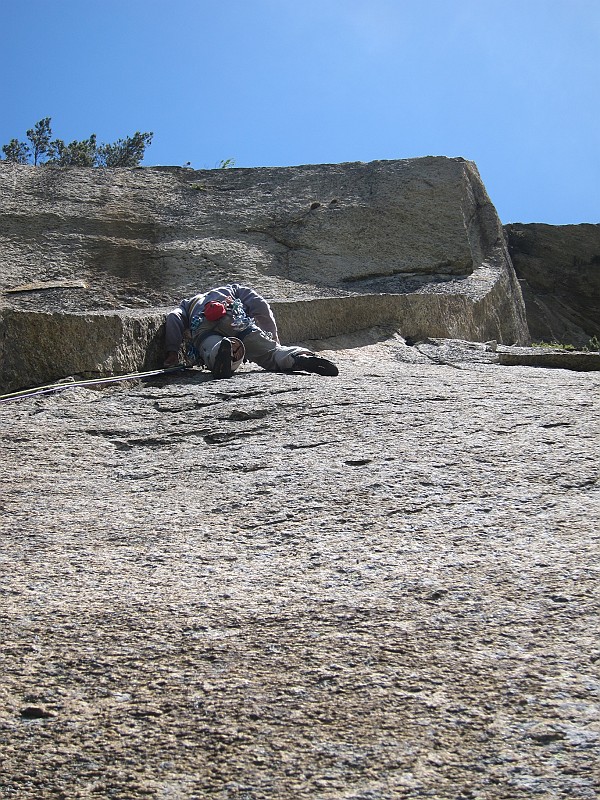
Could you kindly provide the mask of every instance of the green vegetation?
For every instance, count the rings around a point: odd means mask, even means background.
[[[589,341],[585,349],[591,351],[600,352],[600,336],[595,334]]]
[[[112,144],[104,144],[97,148],[97,160],[99,166],[113,167],[120,166],[138,166],[144,157],[145,149],[151,144],[153,133],[144,133],[136,132],[133,136],[118,140]]]
[[[541,341],[539,342],[532,342],[532,346],[535,347],[546,348],[559,349],[567,351],[574,351],[576,348],[571,344],[565,344],[554,341],[551,342]]]
[[[566,351],[574,351],[577,349],[571,344],[565,344],[554,341],[550,342],[544,341],[532,342],[533,347],[545,348],[560,349]],[[600,352],[600,333],[591,338],[587,344],[580,349],[584,351],[593,352]]]
[[[61,139],[52,139],[51,118],[47,117],[37,122],[34,127],[26,131],[27,143],[14,139],[1,147],[6,161],[21,164],[32,164],[36,166],[43,164],[52,164],[60,166],[105,167],[137,167],[143,159],[146,149],[151,143],[153,136],[151,132],[142,133],[138,131],[133,136],[118,140],[111,144],[97,144],[96,134],[91,134],[89,138],[81,141],[75,140],[67,144]]]

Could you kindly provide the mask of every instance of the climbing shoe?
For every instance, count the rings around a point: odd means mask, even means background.
[[[227,338],[223,338],[219,346],[218,352],[215,357],[213,366],[211,370],[212,374],[215,378],[230,378],[232,375],[232,342]]]
[[[337,366],[330,361],[322,357],[317,356],[313,354],[303,354],[295,357],[294,367],[294,371],[304,371],[324,376],[337,376],[339,373]]]

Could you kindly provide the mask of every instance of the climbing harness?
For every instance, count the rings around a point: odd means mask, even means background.
[[[255,323],[253,318],[249,317],[240,299],[226,298],[223,303],[215,301],[211,301],[204,305],[200,313],[193,317],[193,312],[204,299],[204,295],[195,300],[188,310],[190,338],[186,342],[186,357],[189,362],[204,366],[204,361],[200,349],[202,342],[213,335],[225,336],[224,332],[219,329],[219,322],[227,315],[230,319],[231,329],[235,331],[235,339],[229,335],[234,345],[235,355],[233,360],[237,367],[245,357],[245,349],[242,340],[255,329]],[[198,330],[208,322],[211,325],[199,334]]]
[[[35,396],[60,391],[66,389],[77,387],[106,384],[149,377],[183,371],[190,368],[185,365],[179,365],[171,367],[164,368],[143,372],[129,373],[124,375],[92,379],[88,379],[63,383],[57,383],[23,390],[3,395],[0,395],[0,404],[13,401],[24,399]]]

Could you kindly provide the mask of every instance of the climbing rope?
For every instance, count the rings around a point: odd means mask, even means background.
[[[24,399],[35,396],[59,391],[71,388],[85,386],[98,385],[130,380],[177,372],[189,369],[184,365],[177,365],[177,366],[158,369],[150,371],[133,373],[117,376],[103,378],[89,379],[64,383],[56,383],[15,392],[3,395],[0,395],[0,404],[13,401]]]

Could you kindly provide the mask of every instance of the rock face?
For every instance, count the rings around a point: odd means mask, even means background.
[[[559,342],[576,346],[585,346],[593,336],[600,336],[600,225],[586,224],[562,226],[553,226],[542,224],[513,224],[505,226],[510,254],[522,287],[530,333],[534,340]]]
[[[249,366],[229,381],[215,381],[197,370],[176,378],[98,392],[81,389],[0,405],[2,508],[0,519],[2,678],[0,682],[0,796],[22,800],[65,798],[275,800],[437,798],[592,800],[600,795],[598,681],[599,660],[598,521],[600,517],[600,374],[491,365],[493,346],[431,341],[413,348],[373,330],[370,346],[350,347],[351,336],[328,343],[341,371],[338,378],[266,374]]]
[[[0,252],[3,295],[0,311],[0,383],[7,389],[49,381],[70,373],[91,375],[138,369],[156,360],[155,339],[165,308],[198,290],[232,280],[252,285],[273,302],[285,341],[303,341],[366,329],[375,324],[393,324],[411,337],[434,336],[526,344],[528,335],[521,292],[505,247],[502,227],[474,165],[461,159],[427,158],[401,161],[299,167],[194,171],[177,167],[110,170],[19,166],[0,162]]]

